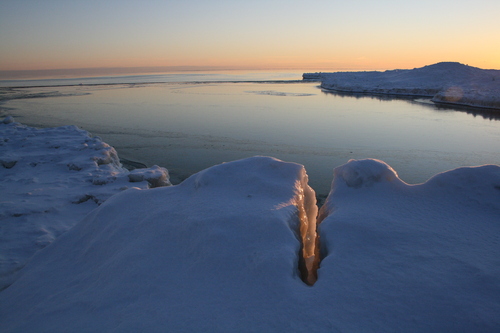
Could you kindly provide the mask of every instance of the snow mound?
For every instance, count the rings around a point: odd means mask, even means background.
[[[385,94],[432,97],[433,102],[437,103],[452,104],[489,108],[500,109],[500,70],[486,70],[461,64],[456,62],[442,62],[435,64],[410,70],[390,70],[383,72],[374,71],[370,72],[305,73],[302,77],[306,80],[320,80],[322,88],[344,92]]]
[[[288,319],[297,314],[289,307],[291,292],[309,288],[300,280],[298,268],[300,248],[298,203],[301,199],[304,172],[303,166],[264,157],[256,157],[212,167],[192,176],[179,185],[146,190],[131,189],[113,196],[43,251],[38,252],[14,284],[0,293],[0,327],[2,331],[64,331],[73,326],[93,331],[236,331],[260,327],[267,331],[288,326]]]
[[[14,118],[11,116],[7,116],[7,118],[6,116],[2,122],[4,123],[2,124],[8,124],[14,122]]]
[[[336,169],[331,192],[321,211],[322,221],[319,227],[322,260],[316,283],[311,287],[300,281],[298,269],[301,246],[299,232],[302,215],[314,204],[303,166],[265,157],[255,157],[212,167],[192,176],[179,185],[145,190],[131,189],[113,196],[53,243],[35,255],[12,285],[0,293],[0,331],[5,332],[89,330],[94,331],[132,331],[355,332],[496,332],[500,326],[500,250],[498,239],[500,232],[500,167],[493,165],[458,169],[437,175],[424,184],[407,186],[387,164],[376,160],[352,160]]]
[[[97,138],[93,138],[86,132],[74,126],[40,129],[25,126],[15,122],[13,118],[9,116],[0,123],[0,192],[2,196],[0,203],[0,290],[8,286],[15,278],[15,274],[37,250],[43,248],[79,221],[88,213],[113,195],[132,186],[147,189],[152,184],[156,186],[169,185],[167,169],[157,167],[134,170],[135,178],[142,177],[140,182],[129,183],[129,172],[121,166],[116,150]]]
[[[342,180],[347,186],[357,188],[365,186],[371,186],[375,183],[386,181],[390,182],[399,180],[396,172],[388,165],[381,161],[373,159],[367,160],[350,160],[347,164],[334,169],[334,176],[336,180],[336,185]]]
[[[130,182],[141,182],[146,181],[149,183],[149,187],[152,188],[166,186],[171,185],[168,177],[168,173],[165,168],[155,165],[147,169],[136,169],[129,172],[128,177]]]
[[[322,259],[318,281],[314,286],[330,296],[331,312],[343,320],[342,331],[371,331],[401,331],[427,332],[431,331],[494,332],[500,325],[500,246],[498,239],[500,232],[500,167],[495,165],[461,168],[437,175],[424,184],[408,185],[396,178],[385,163],[374,160],[354,160],[336,169],[331,192],[320,212],[322,220],[319,230],[321,242]],[[380,179],[369,186],[346,186],[352,178],[344,176],[359,173],[359,169],[372,171],[366,179]]]

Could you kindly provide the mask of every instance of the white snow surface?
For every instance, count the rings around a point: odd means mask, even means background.
[[[421,96],[431,97],[433,102],[437,103],[461,105],[496,109],[500,109],[500,70],[486,70],[454,62],[443,62],[409,70],[397,70],[362,72],[309,73],[304,73],[304,79],[320,80],[322,88],[341,92]]]
[[[121,166],[115,149],[88,133],[74,126],[40,129],[25,126],[16,122],[10,115],[0,123],[0,290],[4,289],[15,280],[16,273],[36,251],[45,247],[55,239],[85,217],[88,213],[113,195],[130,187],[146,188],[169,185],[167,170],[156,166],[146,169],[139,169],[129,172]]]
[[[37,253],[20,272],[17,280],[0,293],[0,332],[11,332],[307,332],[498,332],[500,325],[500,167],[495,165],[461,168],[440,174],[421,185],[406,185],[389,166],[378,160],[353,160],[335,169],[331,192],[320,212],[320,241],[323,257],[315,286],[308,286],[299,278],[298,265],[301,246],[299,241],[300,205],[314,205],[303,166],[266,157],[254,157],[211,167],[192,176],[179,185],[149,189],[132,188],[112,196],[51,244]],[[64,162],[59,173],[75,172]],[[52,129],[65,133],[76,128]],[[61,194],[52,200],[60,200],[66,196]]]
[[[305,215],[311,224],[316,214],[314,192],[307,184],[307,173],[302,165],[284,162],[270,157],[255,157],[214,166],[192,176],[179,185],[151,188],[148,179],[163,184],[168,181],[167,171],[158,167],[129,173],[120,166],[114,149],[73,126],[37,130],[20,124],[9,118],[1,124],[1,251],[3,272],[24,267],[1,281],[11,284],[0,292],[0,332],[400,332],[499,332],[500,323],[500,166],[492,165],[460,168],[436,175],[424,184],[409,185],[400,180],[394,170],[384,162],[372,159],[354,160],[335,168],[331,191],[318,217],[322,259],[316,284],[309,286],[302,281],[298,270],[301,251],[299,229]]]

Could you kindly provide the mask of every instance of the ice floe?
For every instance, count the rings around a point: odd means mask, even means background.
[[[283,92],[271,90],[267,90],[265,91],[246,91],[246,93],[250,93],[258,95],[280,96],[292,96],[297,97],[312,96],[315,94],[303,93]]]

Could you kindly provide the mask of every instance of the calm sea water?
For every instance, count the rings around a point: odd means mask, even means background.
[[[3,114],[12,114],[19,122],[38,127],[76,125],[89,131],[116,148],[120,157],[141,162],[149,166],[156,164],[168,168],[175,183],[193,173],[218,163],[256,155],[265,155],[305,165],[312,186],[321,195],[327,195],[331,183],[333,168],[345,163],[350,159],[375,158],[385,161],[395,169],[403,180],[409,183],[421,183],[437,173],[458,167],[487,164],[500,164],[500,123],[498,116],[480,115],[457,109],[441,109],[425,101],[335,94],[321,90],[316,82],[296,82],[301,79],[301,73],[226,73],[154,75],[60,80],[55,87],[15,88],[18,97],[33,97],[4,101],[1,106]],[[55,84],[46,80],[20,84],[41,86]],[[1,85],[17,85],[5,81]]]

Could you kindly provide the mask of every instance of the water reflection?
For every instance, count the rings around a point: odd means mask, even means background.
[[[361,93],[339,92],[325,89],[321,89],[321,92],[326,95],[333,95],[341,97],[360,99],[369,99],[383,101],[391,101],[398,100],[405,101],[412,104],[419,104],[423,107],[427,107],[433,110],[440,111],[449,111],[454,112],[458,111],[467,113],[475,117],[478,116],[488,120],[500,120],[500,110],[496,110],[485,108],[464,106],[460,105],[449,105],[440,103],[438,104],[433,103],[429,97],[421,98],[417,97],[383,94]]]
[[[368,93],[346,92],[334,91],[321,88],[322,93],[326,94],[330,94],[342,97],[361,99],[370,99],[384,101],[398,100],[402,100],[410,102],[413,102],[418,96],[413,97],[400,95],[378,94]]]
[[[255,82],[251,83],[186,82],[180,83],[108,85],[40,88],[23,90],[28,96],[37,97],[33,93],[53,93],[52,97],[19,99],[4,102],[3,107],[19,121],[34,126],[58,126],[71,124],[79,126],[99,136],[116,148],[121,157],[151,165],[156,164],[168,168],[177,183],[193,173],[216,164],[255,155],[266,155],[305,165],[312,186],[320,196],[325,196],[330,186],[333,168],[345,163],[350,159],[375,158],[385,161],[395,169],[403,180],[409,183],[421,183],[437,173],[461,166],[488,164],[500,164],[500,146],[491,143],[500,141],[500,124],[498,115],[462,108],[437,106],[422,100],[396,96],[337,93],[320,89],[317,83]]]
[[[450,106],[443,104],[437,104],[436,109],[440,111],[455,111],[464,112],[475,117],[481,117],[484,119],[494,121],[500,121],[500,110],[493,110],[485,108],[475,108],[463,106]]]

